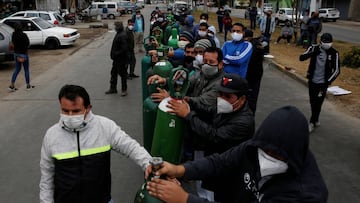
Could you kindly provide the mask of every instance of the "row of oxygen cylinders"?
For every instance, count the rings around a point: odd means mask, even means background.
[[[156,50],[160,60],[154,65],[152,67],[151,55],[146,55],[144,56],[141,63],[142,69],[142,88],[143,110],[143,143],[145,148],[154,158],[152,163],[153,169],[157,166],[161,164],[159,159],[172,163],[177,164],[179,163],[181,158],[185,127],[185,120],[173,114],[167,113],[170,110],[167,106],[169,99],[181,100],[186,94],[189,84],[189,74],[187,70],[181,66],[174,68],[171,63],[167,60],[167,57],[170,46],[162,46]],[[159,103],[152,102],[151,94],[157,92],[157,87],[161,86],[155,82],[153,84],[147,85],[147,78],[152,75],[158,75],[167,79],[166,87],[160,87],[168,89],[170,97],[164,99]],[[146,189],[147,179],[143,184],[136,194],[134,201],[136,203],[156,203],[163,202],[148,194]]]

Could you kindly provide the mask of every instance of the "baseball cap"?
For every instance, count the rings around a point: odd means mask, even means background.
[[[320,40],[322,42],[327,43],[331,43],[333,41],[332,36],[330,33],[325,33],[321,35]]]
[[[243,95],[247,93],[248,91],[248,84],[246,80],[247,79],[242,78],[240,75],[232,73],[225,73],[220,82],[217,86],[216,88],[219,92],[228,93],[238,93]]]

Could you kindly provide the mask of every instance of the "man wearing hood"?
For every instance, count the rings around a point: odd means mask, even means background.
[[[212,39],[213,39],[217,48],[221,48],[219,39],[217,38],[216,33],[216,28],[214,26],[210,26],[208,27],[208,31],[207,35]]]
[[[313,154],[309,149],[309,135],[307,121],[304,115],[295,107],[290,106],[286,106],[272,112],[263,122],[252,139],[237,146],[221,154],[215,154],[193,162],[188,162],[182,165],[175,165],[165,162],[162,166],[156,173],[156,175],[166,175],[171,178],[182,177],[187,180],[207,180],[216,183],[214,189],[217,201],[226,203],[231,202],[304,202],[312,203],[313,202],[323,203],[327,202],[328,194],[326,186],[319,170]],[[147,188],[150,194],[168,203],[184,203],[209,202],[194,195],[186,193],[179,185],[171,181],[159,179],[152,179]],[[152,169],[149,166],[146,171],[146,177]]]
[[[127,94],[127,64],[129,64],[129,62],[128,58],[123,56],[127,56],[128,46],[127,39],[127,35],[124,29],[123,23],[119,21],[118,21],[114,23],[116,34],[113,40],[110,56],[113,61],[111,72],[110,86],[109,90],[104,93],[107,94],[116,94],[117,92],[117,85],[118,75],[120,75],[121,79],[121,87],[122,91],[121,96],[126,96]]]

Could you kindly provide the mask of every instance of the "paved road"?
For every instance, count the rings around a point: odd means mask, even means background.
[[[59,105],[57,99],[57,93],[62,85],[68,83],[75,83],[86,87],[91,95],[94,113],[104,115],[114,120],[133,137],[141,142],[142,132],[142,115],[140,79],[129,81],[129,95],[123,98],[118,95],[105,95],[104,91],[109,87],[109,77],[111,62],[108,55],[114,33],[109,32],[42,74],[33,79],[37,86],[33,91],[20,90],[0,100],[0,163],[0,202],[38,202],[39,160],[41,142],[47,128],[59,120]],[[360,132],[360,120],[349,116],[337,111],[336,107],[325,101],[321,121],[322,125],[310,136],[311,147],[317,159],[330,192],[329,202],[360,202],[360,196],[358,192],[360,188],[360,164],[359,160]],[[289,104],[297,106],[307,117],[309,113],[309,107],[306,87],[290,78],[270,65],[265,66],[264,76],[262,84],[256,121],[257,126],[273,109]],[[112,161],[113,187],[113,196],[116,202],[133,202],[133,198],[137,188],[142,183],[143,175],[140,169],[129,160],[113,152]],[[135,74],[140,74],[139,64],[141,56],[137,54],[138,64]]]

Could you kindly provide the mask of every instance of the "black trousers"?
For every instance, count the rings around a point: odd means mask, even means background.
[[[247,99],[249,107],[252,111],[254,115],[255,115],[257,103],[259,93],[261,82],[261,78],[257,80],[248,80],[248,85],[249,89],[247,97]]]
[[[129,59],[129,64],[128,62],[129,67],[130,71],[129,69],[129,74],[131,75],[135,74],[134,73],[136,63],[136,59],[135,54],[136,53],[132,52],[127,54],[130,54],[128,55]]]
[[[256,29],[256,17],[255,19],[251,18],[250,19],[250,28],[254,30]]]
[[[319,121],[319,117],[321,110],[321,108],[325,98],[328,86],[326,83],[317,84],[310,81],[308,82],[309,94],[311,108],[311,112],[310,123],[312,123],[314,124]]]
[[[118,74],[121,78],[121,87],[122,91],[126,91],[127,89],[127,70],[126,63],[117,61],[113,61],[113,63],[111,71],[110,88],[111,89],[116,90],[117,88],[117,86]]]

